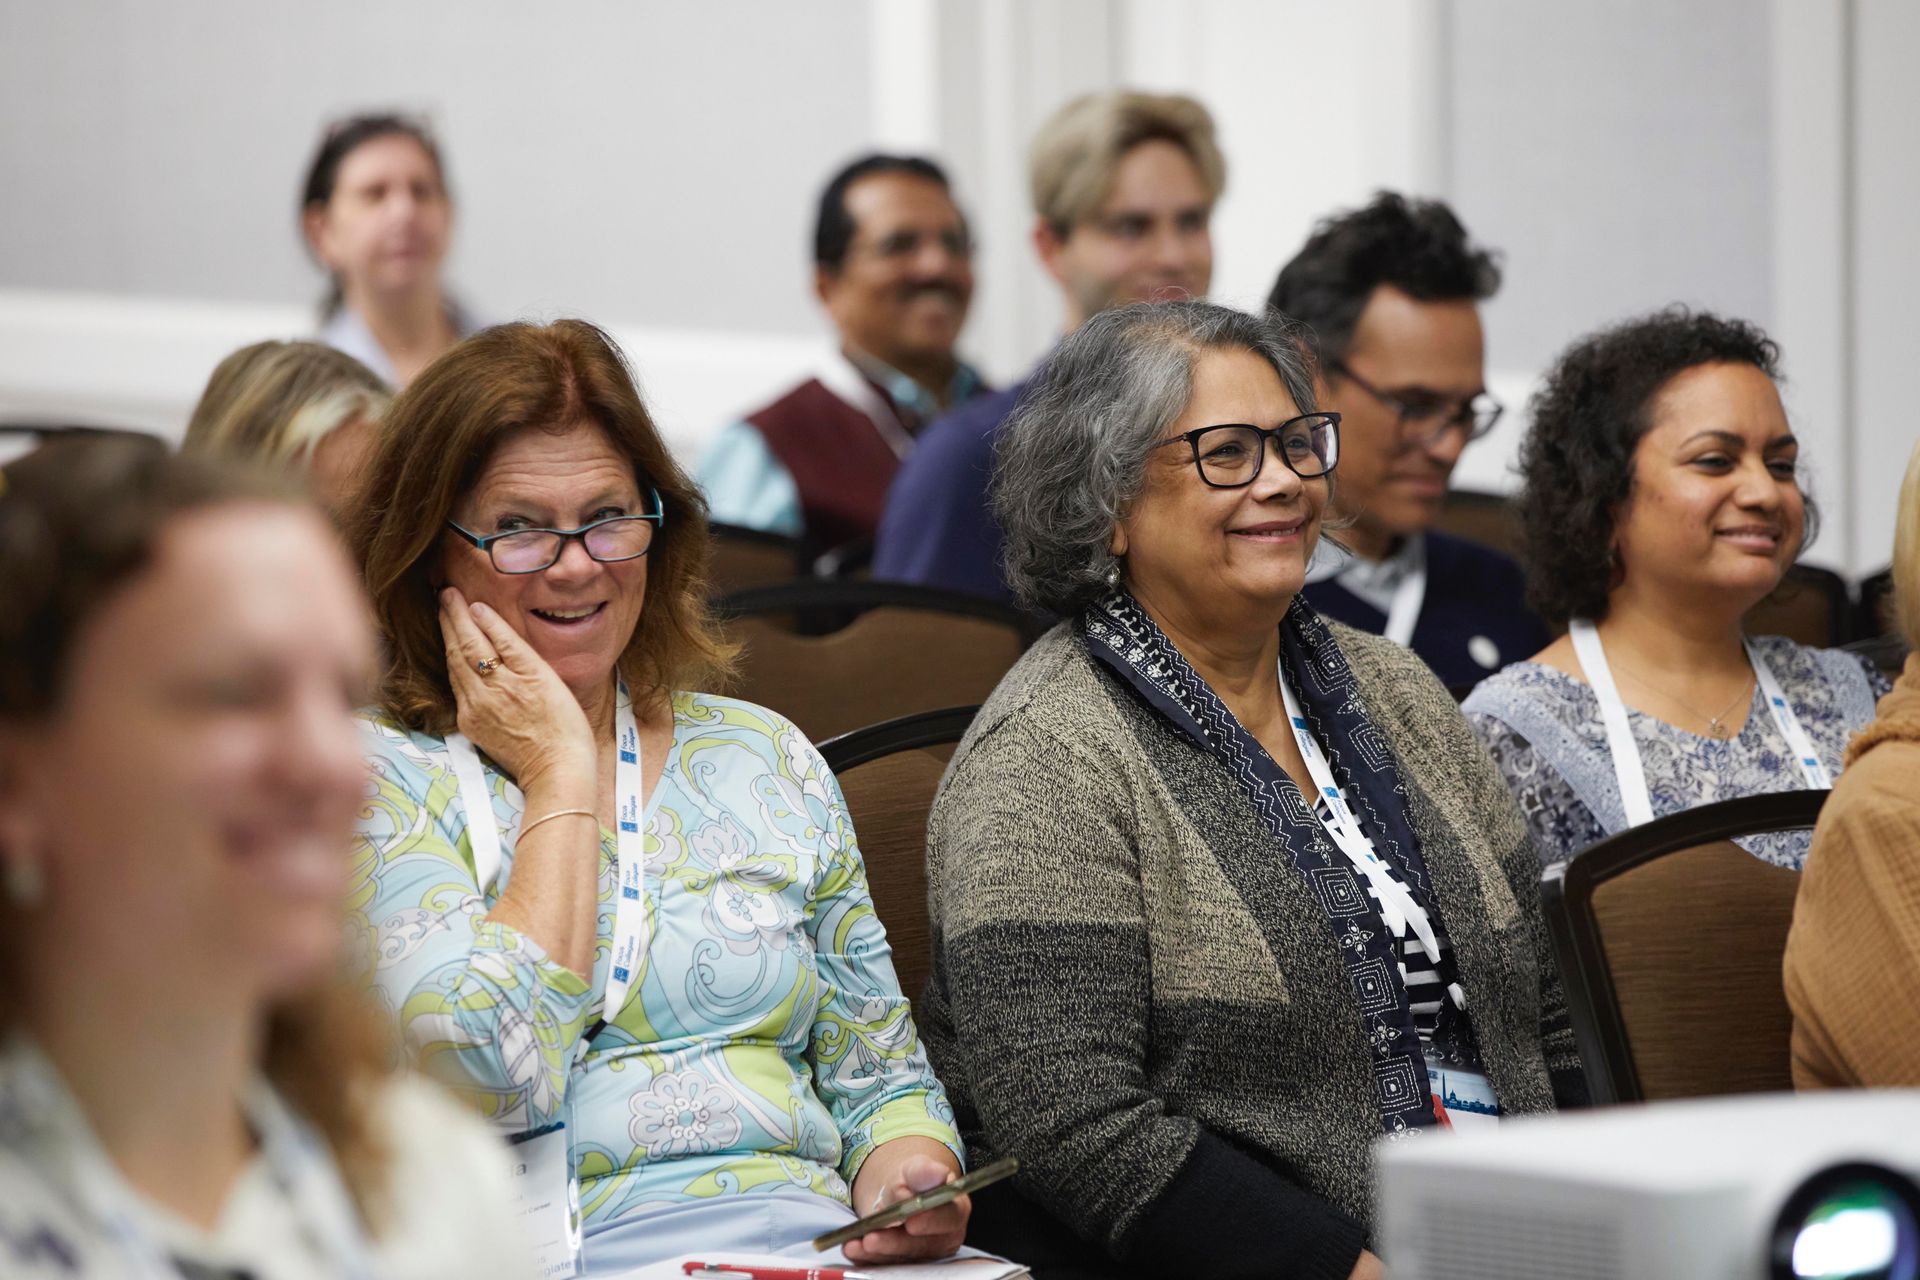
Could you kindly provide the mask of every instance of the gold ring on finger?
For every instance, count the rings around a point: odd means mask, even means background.
[[[482,659],[475,663],[476,671],[483,677],[489,676],[501,665],[497,659]]]

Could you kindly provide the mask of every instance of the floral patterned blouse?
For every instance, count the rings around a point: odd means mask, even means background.
[[[374,717],[363,722],[374,777],[356,841],[353,923],[372,962],[374,991],[394,1013],[410,1053],[509,1133],[567,1121],[589,1230],[651,1206],[736,1193],[809,1193],[847,1202],[858,1165],[882,1141],[924,1135],[962,1152],[945,1093],[929,1067],[895,974],[838,784],[813,746],[788,720],[755,705],[713,695],[676,693],[672,750],[643,817],[650,944],[625,1003],[575,1062],[606,985],[615,910],[616,836],[601,831],[598,940],[591,984],[550,959],[531,937],[485,917],[510,877],[523,796],[482,756],[501,834],[503,872],[484,894],[478,889],[459,790],[441,740]]]
[[[1588,684],[1544,664],[1521,661],[1478,684],[1461,708],[1498,765],[1533,830],[1544,864],[1556,863],[1628,825],[1597,700]],[[1629,726],[1642,758],[1655,816],[1737,797],[1806,788],[1807,782],[1756,686],[1742,730],[1730,741],[1697,735],[1628,707]],[[1847,741],[1873,718],[1875,701],[1891,687],[1886,677],[1862,658],[1840,650],[1810,648],[1781,637],[1754,638],[1832,777],[1838,777]],[[1798,869],[1804,862],[1812,834],[1803,830],[1743,838],[1737,843],[1767,862]]]

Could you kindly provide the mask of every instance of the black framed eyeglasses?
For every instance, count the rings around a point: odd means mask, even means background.
[[[1342,360],[1330,365],[1334,372],[1352,382],[1396,414],[1401,441],[1426,447],[1433,445],[1450,432],[1464,431],[1467,443],[1482,438],[1491,431],[1504,413],[1504,405],[1483,390],[1463,402],[1430,393],[1392,393],[1379,388],[1357,373]]]
[[[1220,424],[1198,428],[1161,442],[1158,448],[1183,442],[1189,446],[1196,471],[1208,486],[1218,488],[1238,488],[1252,484],[1262,470],[1269,440],[1274,441],[1283,464],[1303,479],[1319,478],[1332,472],[1338,460],[1340,413],[1329,412],[1300,415],[1269,429],[1246,424]]]
[[[476,534],[449,519],[447,526],[472,545],[486,552],[495,570],[505,575],[541,572],[557,562],[569,540],[578,539],[591,559],[608,564],[636,559],[648,554],[658,529],[664,526],[664,509],[656,490],[649,490],[654,511],[648,514],[613,516],[572,529],[534,528],[518,529],[487,535]]]

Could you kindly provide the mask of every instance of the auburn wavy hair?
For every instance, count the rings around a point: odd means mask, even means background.
[[[212,457],[172,455],[157,438],[108,432],[56,439],[0,470],[0,726],[30,733],[61,715],[73,656],[97,612],[146,570],[168,525],[190,513],[239,501],[307,503],[281,479]],[[370,1109],[396,1060],[385,1020],[375,1012],[363,988],[342,977],[281,1000],[268,1009],[262,1069],[289,1103],[327,1142],[371,1230],[380,1229],[387,1186],[387,1156]],[[0,894],[0,1037],[19,1016],[11,995],[34,981],[30,960],[16,944],[19,909]]]
[[[448,521],[505,439],[526,430],[560,434],[584,422],[596,426],[631,462],[640,488],[657,491],[665,517],[648,553],[646,604],[617,666],[637,697],[721,684],[731,674],[734,649],[719,635],[707,605],[709,542],[706,502],[699,488],[673,460],[639,394],[626,360],[610,336],[585,320],[565,319],[546,325],[512,323],[484,330],[452,348],[414,379],[383,418],[358,507],[349,514],[346,529],[389,649],[381,709],[408,728],[439,735],[454,730],[456,706],[448,676],[437,601]]]

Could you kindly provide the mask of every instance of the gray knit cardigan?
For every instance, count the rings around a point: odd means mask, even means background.
[[[1371,1150],[1381,1132],[1368,1047],[1327,919],[1231,775],[1092,658],[1071,622],[1046,634],[1000,683],[957,750],[931,813],[928,847],[936,962],[918,1018],[976,1164],[1006,1154],[1020,1158],[1019,1192],[1055,1220],[1125,1264],[1162,1268],[1186,1257],[1197,1232],[1254,1231],[1248,1245],[1297,1262],[1266,1274],[1344,1276],[1371,1228]],[[1447,692],[1413,653],[1383,639],[1332,623],[1370,716],[1392,746],[1491,1082],[1507,1114],[1545,1111],[1584,1092],[1538,905],[1538,859],[1511,795]]]

